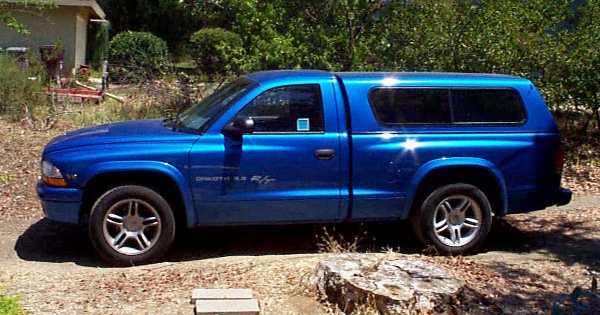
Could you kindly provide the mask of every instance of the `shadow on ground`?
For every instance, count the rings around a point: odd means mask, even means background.
[[[269,255],[318,253],[329,246],[349,246],[356,241],[357,251],[366,251],[379,252],[390,249],[399,250],[404,253],[414,253],[422,250],[412,234],[409,224],[397,223],[342,224],[314,225],[306,224],[298,225],[222,227],[210,227],[180,231],[171,249],[162,260],[176,262],[237,255]],[[59,263],[64,262],[72,262],[84,266],[106,266],[96,256],[87,231],[84,227],[59,223],[46,219],[42,219],[29,227],[17,240],[14,250],[22,260]],[[326,238],[325,229],[331,237]]]
[[[400,223],[379,223],[357,224],[352,223],[319,225],[293,225],[203,228],[187,231],[179,237],[166,259],[174,261],[202,259],[202,258],[241,255],[263,255],[302,254],[334,251],[338,249],[346,249],[355,246],[356,250],[363,252],[380,252],[391,248],[407,253],[420,252],[420,248],[407,223]]]
[[[29,261],[52,262],[56,263],[69,262],[74,262],[81,265],[90,266],[97,266],[98,262],[94,254],[94,250],[88,238],[87,230],[81,226],[58,223],[44,218],[33,224],[21,235],[18,238],[14,248],[19,258]]]
[[[501,218],[495,220],[492,230],[482,252],[499,252],[526,253],[539,250],[549,253],[552,257],[560,260],[569,265],[580,263],[593,269],[600,270],[600,238],[589,237],[598,233],[598,227],[586,226],[585,222],[575,222],[571,221],[557,222],[551,218],[532,221],[518,222],[511,222],[510,219]]]
[[[422,252],[422,247],[412,234],[412,230],[407,221],[399,223],[383,223],[311,225],[250,226],[201,228],[180,232],[172,248],[163,260],[177,262],[227,256],[249,255],[305,254],[332,250],[336,242],[346,248],[356,241],[358,252],[382,252],[390,249],[408,254]],[[499,219],[494,222],[492,231],[481,252],[501,252],[526,253],[542,249],[551,253],[556,258],[569,263],[582,263],[591,267],[597,267],[600,260],[599,240],[586,238],[586,228],[574,226],[571,221],[570,228],[555,223],[549,228],[539,230],[521,229],[515,224],[503,219]],[[47,219],[42,219],[29,227],[17,240],[15,250],[20,258],[29,261],[58,262],[72,262],[85,266],[105,266],[96,256],[85,228],[79,226],[57,223]],[[565,233],[568,231],[579,231],[576,233]],[[325,229],[330,236],[324,233]]]
[[[515,264],[502,258],[502,253],[526,254],[535,252],[542,253],[546,259],[557,259],[570,266],[576,263],[586,266],[589,271],[600,271],[600,238],[593,236],[598,234],[598,228],[585,222],[561,221],[556,218],[537,218],[519,221],[508,218],[496,219],[483,252],[500,254],[496,260],[486,262],[486,267],[499,273],[503,279],[511,283],[511,292],[495,291],[494,303],[501,308],[501,313],[539,314],[540,312],[547,313],[551,310],[556,309],[558,314],[593,314],[598,312],[593,310],[598,301],[588,301],[583,298],[578,298],[571,294],[577,287],[571,287],[562,292],[557,292],[551,288],[563,288],[567,280],[565,275],[556,271],[542,270],[537,267],[535,261],[530,261],[529,266]],[[567,279],[583,286],[576,290],[582,290],[591,296],[598,297],[589,292],[592,278],[591,274],[580,279]],[[561,302],[561,296],[568,302]],[[523,260],[531,259],[524,255]]]

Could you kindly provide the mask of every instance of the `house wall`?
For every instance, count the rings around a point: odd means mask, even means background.
[[[63,68],[63,74],[67,76],[70,75],[72,70],[80,65],[85,63],[85,54],[88,12],[80,7],[66,6],[62,6],[56,9],[51,9],[40,12],[14,12],[13,16],[28,29],[30,35],[23,35],[9,29],[4,25],[0,25],[0,47],[4,48],[13,47],[28,47],[34,51],[39,51],[39,47],[43,45],[53,45],[58,37],[63,41],[65,50]]]

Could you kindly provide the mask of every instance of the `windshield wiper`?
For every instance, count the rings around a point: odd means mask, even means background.
[[[166,118],[162,121],[164,125],[165,126],[170,128],[174,131],[179,131],[179,127],[181,123],[181,119],[178,114],[175,118]]]
[[[179,129],[181,122],[180,114],[178,113],[173,120],[173,124],[172,129],[175,131],[179,131]]]

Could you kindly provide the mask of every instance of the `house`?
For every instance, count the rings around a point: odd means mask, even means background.
[[[0,47],[6,49],[10,47],[25,47],[37,52],[42,45],[53,45],[60,39],[64,45],[63,74],[68,76],[81,65],[86,64],[86,53],[88,26],[91,20],[101,20],[105,19],[105,13],[95,0],[52,0],[55,6],[41,11],[21,6],[17,4],[11,14],[28,29],[29,34],[20,34],[0,23]],[[8,0],[0,0],[8,2],[19,2]]]

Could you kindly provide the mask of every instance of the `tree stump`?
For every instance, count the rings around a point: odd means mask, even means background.
[[[363,313],[371,311],[386,314],[405,314],[443,312],[449,310],[450,306],[460,301],[465,283],[452,277],[449,273],[432,264],[416,260],[386,260],[382,256],[370,254],[350,254],[338,256],[321,261],[316,268],[315,282],[318,293],[325,299],[332,303],[337,304],[340,309],[346,313]]]

